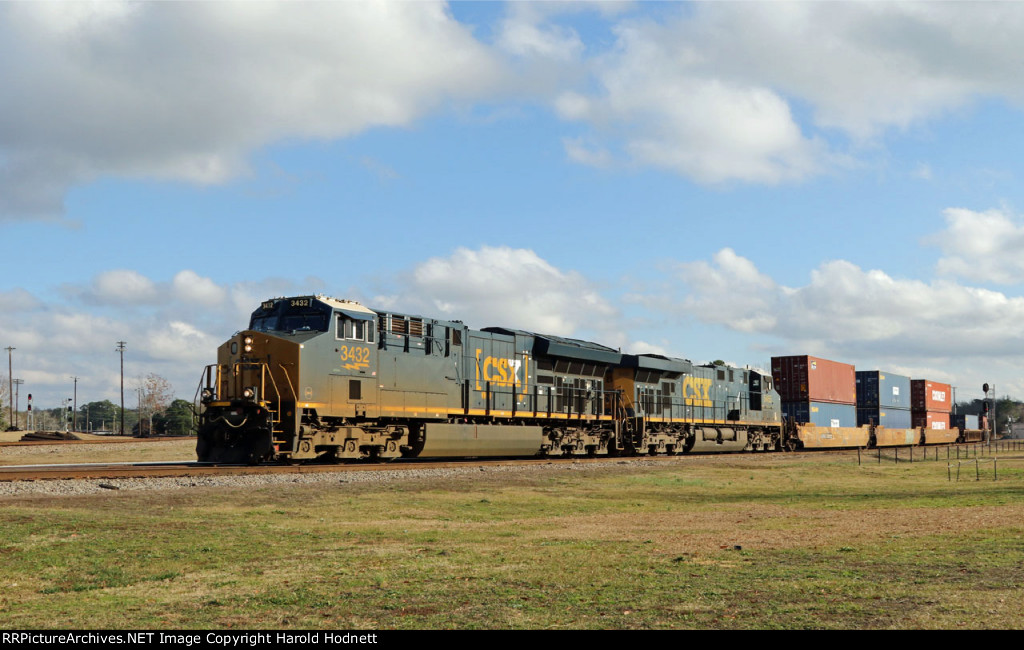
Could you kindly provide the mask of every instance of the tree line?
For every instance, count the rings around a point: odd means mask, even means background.
[[[88,402],[78,407],[76,412],[71,406],[32,410],[30,422],[26,410],[18,410],[16,425],[20,428],[29,428],[40,431],[108,432],[118,434],[139,436],[162,435],[189,435],[194,433],[194,411],[192,402],[173,398],[173,390],[169,382],[158,375],[152,374],[145,377],[139,377],[136,388],[132,390],[134,400],[126,401],[123,417],[124,431],[121,430],[122,418],[120,406],[108,400]],[[0,408],[0,430],[6,429],[11,421],[9,408]]]
[[[1001,435],[1009,434],[1009,422],[1020,423],[1024,417],[1024,402],[1013,399],[1008,396],[994,399],[996,434]],[[991,418],[993,414],[991,410],[992,400],[975,399],[968,402],[956,402],[956,412],[962,414],[980,415],[984,414]]]
[[[68,431],[121,433],[121,407],[108,400],[90,402],[79,407],[77,413],[62,408],[40,409],[33,412],[33,429],[44,431],[64,430],[65,425]],[[194,433],[193,403],[185,400],[175,399],[161,411],[153,412],[126,407],[124,411],[124,435],[148,436],[153,435],[190,435]],[[25,427],[25,413],[20,413],[20,426]]]

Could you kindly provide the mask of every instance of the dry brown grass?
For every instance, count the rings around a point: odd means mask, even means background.
[[[141,440],[129,438],[113,442],[101,436],[91,436],[84,442],[0,446],[0,466],[14,465],[89,463],[144,462],[195,460],[195,439],[161,439]],[[88,434],[79,434],[84,438]],[[18,434],[18,440],[23,434]]]

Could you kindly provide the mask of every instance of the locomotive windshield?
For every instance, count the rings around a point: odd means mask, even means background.
[[[249,329],[258,331],[277,332],[315,331],[328,331],[332,309],[328,305],[311,298],[291,298],[265,302],[252,314]]]

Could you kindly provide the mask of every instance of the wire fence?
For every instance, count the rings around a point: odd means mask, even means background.
[[[1024,462],[1024,453],[1014,453],[1024,451],[1024,440],[1012,440],[946,445],[937,445],[933,447],[899,447],[875,448],[875,455],[879,465],[884,460],[897,464],[901,462],[938,462],[945,461],[947,465],[947,477],[949,482],[960,481],[963,468],[974,466],[974,480],[981,480],[984,468],[984,476],[988,475],[987,466],[991,465],[993,480],[999,480],[999,463]],[[862,452],[858,448],[858,465],[863,464]]]

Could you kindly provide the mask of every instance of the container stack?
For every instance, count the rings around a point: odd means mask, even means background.
[[[911,392],[911,378],[882,371],[856,371],[857,397],[857,427],[872,424],[892,429],[906,429],[912,427]]]
[[[949,429],[952,403],[952,393],[950,384],[935,382],[928,380],[911,380],[912,427],[922,427],[929,429]]]
[[[775,387],[781,397],[783,415],[800,423],[806,423],[821,427],[856,427],[857,423],[855,367],[851,365],[805,355],[772,357],[772,373]]]

